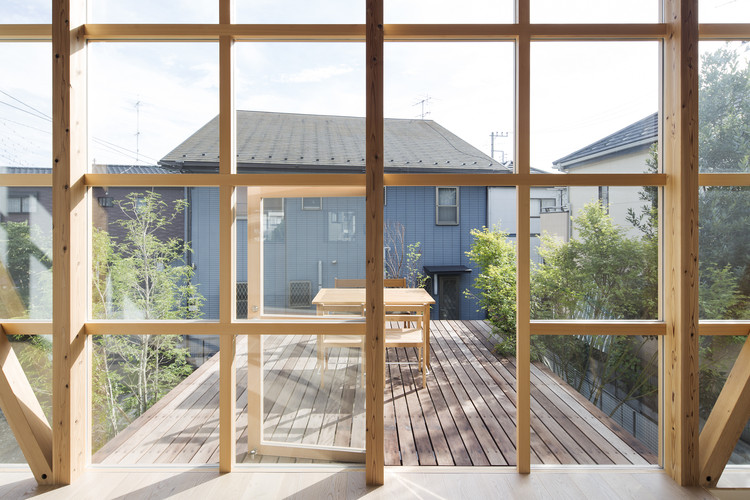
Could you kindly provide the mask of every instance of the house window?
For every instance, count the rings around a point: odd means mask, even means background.
[[[302,210],[318,211],[322,209],[322,198],[302,198]]]
[[[356,232],[355,213],[352,211],[341,211],[337,212],[329,212],[328,239],[330,241],[354,241]]]
[[[598,198],[601,204],[607,213],[609,213],[609,186],[599,186],[598,191]]]
[[[269,242],[284,242],[284,198],[263,198],[263,240]]]
[[[436,225],[458,225],[459,222],[458,215],[459,210],[458,205],[458,197],[459,199],[458,187],[436,187]]]
[[[8,213],[32,213],[36,212],[37,202],[36,196],[31,195],[26,196],[8,197],[7,201],[8,205]]]

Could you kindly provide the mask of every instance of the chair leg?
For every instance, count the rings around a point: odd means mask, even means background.
[[[419,358],[420,369],[422,374],[422,388],[424,389],[426,386],[426,372],[424,364],[424,357],[423,348],[420,348],[419,351],[420,360]]]

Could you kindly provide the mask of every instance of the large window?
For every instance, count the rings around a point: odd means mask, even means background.
[[[0,63],[0,332],[18,336],[16,346],[28,380],[34,391],[47,386],[52,368],[48,334],[55,335],[53,391],[57,391],[55,442],[69,438],[70,453],[49,461],[77,471],[90,459],[105,463],[217,463],[227,471],[237,462],[289,461],[365,462],[370,482],[382,481],[384,440],[413,436],[390,461],[428,463],[424,443],[435,438],[427,422],[406,422],[442,377],[457,388],[435,410],[472,399],[489,424],[474,433],[485,457],[450,458],[455,463],[515,464],[524,473],[532,463],[669,463],[689,472],[699,424],[683,417],[698,412],[698,392],[716,398],[750,324],[747,233],[749,58],[750,20],[743,2],[700,0],[702,23],[699,56],[679,44],[698,33],[696,16],[675,16],[684,0],[588,1],[401,2],[384,0],[384,18],[361,2],[236,2],[194,2],[75,1],[68,16],[54,16],[39,2],[8,2],[1,7]],[[413,362],[417,352],[399,346],[385,356],[385,312],[377,285],[384,276],[427,295],[435,323],[436,375],[380,362]],[[346,280],[359,301],[332,305],[323,299]],[[58,38],[68,17],[82,36]],[[674,425],[680,438],[668,448],[663,433]],[[477,422],[469,415],[453,423],[458,430]],[[500,401],[486,379],[509,397]],[[700,406],[702,419],[710,415],[712,403]],[[732,461],[746,462],[743,444]],[[666,398],[665,383],[681,397]],[[699,348],[700,367],[690,363]]]

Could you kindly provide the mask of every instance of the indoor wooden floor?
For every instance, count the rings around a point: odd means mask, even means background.
[[[513,360],[497,357],[492,351],[488,325],[480,321],[432,321],[432,372],[427,375],[427,388],[421,389],[421,374],[416,365],[388,364],[385,400],[386,465],[496,466],[515,465],[515,380]],[[360,384],[360,349],[331,349],[323,388],[317,363],[315,336],[267,336],[264,346],[264,439],[287,443],[364,448],[365,431],[364,390]],[[218,354],[205,364],[93,456],[94,464],[209,464],[218,462]],[[644,446],[545,368],[532,365],[532,464],[566,464],[649,465],[657,460]],[[246,441],[246,342],[242,338],[238,346],[238,451],[237,462],[310,462],[286,457],[248,455]],[[388,362],[416,361],[415,349],[388,349]]]
[[[385,486],[367,487],[362,469],[330,469],[313,471],[293,465],[276,465],[274,470],[245,470],[223,475],[214,470],[159,470],[118,472],[103,470],[89,470],[74,485],[57,488],[37,486],[29,472],[0,472],[0,498],[21,499],[39,496],[45,500],[74,499],[78,500],[196,498],[215,499],[250,499],[257,500],[290,498],[303,500],[334,499],[484,499],[499,498],[531,500],[536,499],[628,499],[649,500],[678,499],[719,499],[734,500],[747,497],[748,490],[713,490],[709,492],[701,488],[681,488],[664,473],[656,470],[614,470],[610,469],[534,470],[528,475],[519,475],[509,468],[465,467],[404,467],[386,468]]]

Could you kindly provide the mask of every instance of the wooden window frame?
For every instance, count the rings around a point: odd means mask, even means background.
[[[382,235],[385,186],[516,186],[517,194],[518,269],[517,274],[517,471],[530,473],[530,335],[571,333],[624,335],[650,333],[663,337],[661,360],[663,371],[660,418],[671,425],[662,427],[662,465],[680,485],[698,485],[698,335],[747,335],[750,322],[697,321],[697,186],[750,185],[750,174],[699,174],[697,166],[698,40],[750,40],[750,24],[700,24],[697,20],[698,0],[663,0],[663,22],[650,24],[530,24],[530,0],[516,0],[516,23],[508,24],[451,25],[383,24],[383,0],[365,0],[367,13],[365,25],[267,25],[233,24],[231,0],[219,0],[219,24],[86,24],[86,0],[54,0],[52,24],[0,25],[0,40],[53,41],[53,175],[0,174],[1,186],[51,186],[53,191],[54,322],[3,321],[0,325],[6,334],[53,334],[54,408],[52,477],[39,481],[65,485],[77,479],[89,463],[90,375],[87,371],[91,335],[153,332],[154,324],[131,322],[110,323],[90,320],[86,315],[90,280],[74,270],[87,266],[90,245],[87,238],[92,186],[218,186],[220,190],[220,320],[215,322],[158,322],[159,333],[221,334],[220,469],[226,473],[234,467],[236,383],[234,369],[236,335],[250,335],[251,344],[264,334],[307,334],[320,330],[316,324],[285,320],[245,322],[235,320],[236,187],[243,186],[339,186],[365,190],[367,197],[367,308],[372,311],[364,327],[367,333],[367,402],[366,477],[369,484],[384,483],[383,426],[383,365],[384,359],[382,303],[383,269]],[[218,40],[220,67],[220,166],[219,173],[182,176],[94,174],[86,173],[86,44],[114,40]],[[529,219],[530,186],[660,186],[664,236],[660,242],[660,307],[664,314],[653,322],[543,322],[530,320]],[[514,41],[516,49],[516,172],[509,174],[385,174],[383,167],[383,44],[394,41]],[[662,174],[530,174],[530,46],[532,41],[547,40],[652,40],[662,43],[664,75],[660,122]],[[237,174],[235,157],[233,79],[235,42],[256,41],[346,41],[366,43],[367,174],[360,175]]]

